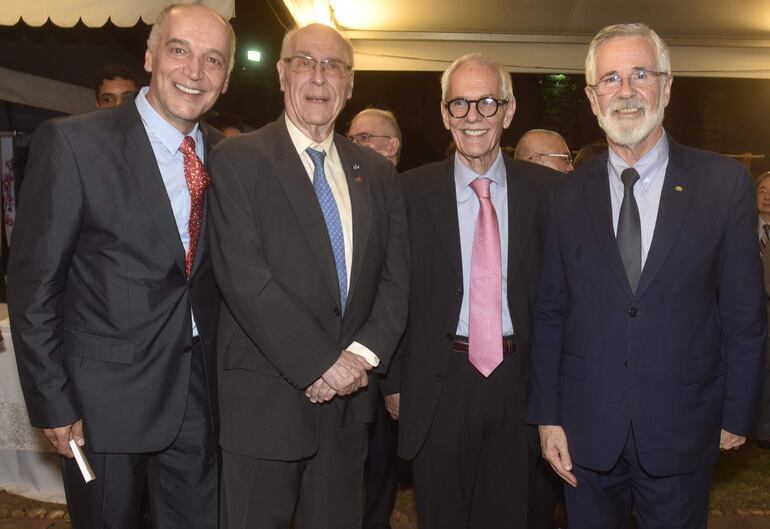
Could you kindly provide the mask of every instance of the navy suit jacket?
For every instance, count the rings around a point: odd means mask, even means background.
[[[597,470],[608,470],[617,461],[632,425],[642,466],[653,475],[685,473],[713,464],[718,456],[720,428],[739,434],[749,433],[755,415],[761,382],[766,327],[764,294],[757,239],[754,189],[749,173],[738,163],[713,153],[685,147],[670,141],[670,154],[652,243],[635,296],[629,288],[613,231],[606,154],[578,169],[553,191],[544,255],[544,263],[535,311],[533,361],[527,420],[535,424],[564,426],[573,462]]]

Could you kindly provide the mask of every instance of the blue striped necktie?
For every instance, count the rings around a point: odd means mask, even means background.
[[[335,261],[340,293],[341,309],[345,310],[347,295],[347,275],[343,232],[338,208],[324,171],[324,164],[325,152],[308,147],[306,151],[314,164],[313,184],[324,218],[332,248]]]

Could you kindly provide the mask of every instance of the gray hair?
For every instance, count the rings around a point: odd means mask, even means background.
[[[157,16],[152,26],[147,42],[147,46],[154,54],[158,45],[160,30],[167,16],[172,10],[190,8],[194,6],[199,6],[204,7],[210,11],[224,22],[229,30],[231,45],[228,60],[228,78],[234,68],[234,59],[236,48],[236,36],[233,28],[229,21],[215,11],[201,4],[176,4],[167,5]]]
[[[446,69],[442,75],[441,80],[442,100],[446,101],[449,94],[449,86],[451,77],[455,70],[460,66],[467,63],[475,63],[489,68],[498,72],[500,79],[500,87],[503,98],[512,102],[513,98],[512,81],[510,73],[495,59],[487,55],[480,53],[469,53],[457,59]]]
[[[587,85],[591,86],[597,82],[596,61],[598,50],[602,45],[608,41],[616,38],[637,36],[649,39],[655,49],[657,58],[656,62],[658,71],[663,72],[671,76],[670,56],[668,47],[655,31],[646,25],[641,23],[632,23],[630,24],[618,24],[607,26],[599,31],[590,43],[588,53],[585,62],[585,76]]]
[[[770,177],[770,171],[760,174],[757,178],[755,184],[757,188],[759,187],[761,183],[769,177]]]
[[[287,58],[289,49],[293,43],[293,39],[298,31],[312,25],[322,25],[316,23],[294,28],[288,31],[283,38],[280,53],[280,58]],[[352,68],[354,65],[354,48],[351,40],[345,37],[334,28],[323,25],[326,27],[336,33],[339,38],[343,41],[349,56],[349,64]]]
[[[402,139],[402,134],[395,115],[392,111],[371,107],[369,107],[356,114],[351,122],[360,116],[375,116],[385,120],[391,125],[394,131],[394,134],[398,141],[398,150],[395,156],[396,162],[400,161],[400,157],[403,144]]]

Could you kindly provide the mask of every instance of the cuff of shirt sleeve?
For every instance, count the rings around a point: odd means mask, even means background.
[[[376,367],[380,364],[380,359],[369,349],[363,345],[357,342],[353,342],[347,349],[349,351],[364,358],[372,367]]]

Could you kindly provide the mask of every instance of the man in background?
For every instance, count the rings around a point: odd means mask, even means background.
[[[560,134],[554,131],[543,129],[533,129],[523,134],[516,145],[515,154],[515,159],[529,161],[551,168],[562,173],[573,170],[571,153],[565,140]]]
[[[191,4],[165,7],[149,33],[144,69],[151,74],[150,84],[135,99],[116,109],[49,121],[41,126],[34,137],[13,236],[9,267],[9,312],[20,377],[32,426],[39,427],[62,457],[62,470],[68,507],[75,528],[138,528],[142,493],[147,488],[153,527],[215,529],[217,525],[217,417],[214,345],[220,299],[210,261],[204,214],[209,177],[204,163],[210,148],[222,135],[198,122],[226,89],[236,45],[231,24],[206,6]],[[97,478],[87,485],[73,457],[70,440],[82,448]]]
[[[400,158],[402,143],[401,131],[395,116],[391,111],[374,108],[368,108],[358,113],[351,122],[347,135],[352,142],[368,147],[386,157],[396,167]]]
[[[94,86],[97,108],[102,109],[114,108],[134,99],[138,89],[138,83],[136,78],[127,66],[119,65],[108,65],[99,70],[96,76]]]

